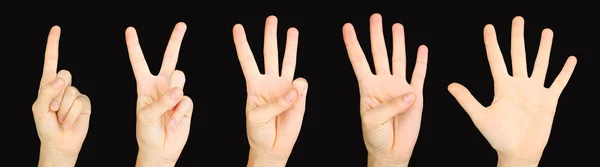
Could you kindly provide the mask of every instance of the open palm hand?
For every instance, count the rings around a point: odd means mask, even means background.
[[[188,137],[191,123],[191,116],[193,109],[193,102],[188,96],[184,96],[183,91],[185,80],[183,72],[175,69],[181,44],[186,28],[185,23],[178,23],[175,27],[165,53],[161,69],[158,75],[152,75],[145,61],[138,39],[136,31],[133,27],[128,28],[126,32],[127,45],[132,66],[136,78],[138,99],[137,100],[137,127],[136,134],[140,151],[138,158],[139,161],[161,161],[161,163],[174,164],[177,160],[183,149]],[[141,158],[146,158],[143,160],[139,160]]]
[[[551,29],[545,29],[542,33],[540,46],[532,75],[529,78],[526,63],[524,37],[524,21],[522,17],[517,17],[513,20],[512,31],[511,52],[513,75],[508,74],[496,37],[493,25],[487,25],[484,29],[484,38],[489,62],[494,80],[495,94],[492,104],[487,107],[481,105],[464,86],[456,83],[449,85],[449,90],[470,116],[475,125],[498,153],[500,157],[509,158],[531,164],[537,164],[548,141],[555,112],[559,97],[566,85],[576,65],[576,58],[571,56],[550,88],[544,87],[553,36]]]
[[[410,159],[419,131],[423,105],[423,97],[422,93],[426,70],[427,49],[424,45],[420,47],[417,54],[417,60],[410,84],[406,81],[406,62],[403,26],[399,24],[393,25],[393,45],[392,72],[390,70],[383,32],[382,19],[379,14],[374,14],[371,18],[371,44],[376,72],[375,76],[371,71],[369,65],[357,39],[353,26],[348,22],[343,29],[343,34],[350,60],[354,69],[360,88],[360,109],[362,120],[364,140],[370,156],[387,159],[404,164]]]

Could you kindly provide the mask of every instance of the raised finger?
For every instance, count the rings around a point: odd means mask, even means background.
[[[47,84],[55,79],[57,70],[58,62],[58,56],[59,42],[61,30],[59,26],[53,26],[50,31],[47,40],[44,62],[43,72],[41,80],[40,87]]]
[[[382,18],[380,14],[376,13],[371,16],[370,23],[371,48],[373,56],[373,59],[377,75],[384,74],[388,75],[391,73],[390,71],[387,52],[383,30]]]
[[[139,41],[136,30],[132,27],[128,27],[126,30],[126,42],[131,65],[136,79],[147,77],[152,75],[145,60]]]
[[[518,77],[528,77],[528,73],[527,69],[526,58],[525,41],[524,36],[524,18],[518,16],[513,19],[512,27],[511,40],[511,55],[512,67],[513,71],[512,72],[513,76]]]
[[[166,49],[165,52],[162,63],[160,73],[158,74],[163,74],[168,75],[172,73],[175,69],[177,64],[178,58],[179,53],[183,38],[187,28],[186,24],[182,22],[178,23],[177,23],[172,33]]]
[[[495,30],[493,26],[489,24],[485,26],[484,31],[484,39],[487,56],[491,70],[493,76],[495,80],[498,79],[509,76],[507,72],[506,66],[500,49],[498,43]]]
[[[549,29],[544,29],[541,36],[540,46],[539,47],[538,52],[531,77],[534,81],[535,80],[542,85],[544,85],[549,61],[552,44],[553,38],[553,31]]]
[[[416,62],[412,76],[411,81],[411,86],[416,89],[420,91],[423,91],[424,82],[426,74],[427,69],[428,53],[428,48],[424,45],[422,45],[418,48]]]
[[[346,48],[347,48],[348,55],[356,76],[358,80],[360,80],[368,76],[373,74],[366,59],[365,55],[360,45],[355,32],[354,28],[351,23],[346,23],[343,27],[343,36]]]
[[[406,54],[405,43],[404,28],[402,24],[398,23],[397,23],[392,26],[393,39],[393,51],[392,56],[393,54],[392,61],[393,75],[397,75],[403,77],[407,76],[406,75]]]
[[[574,70],[577,63],[577,60],[575,56],[570,56],[557,77],[554,81],[550,88],[550,90],[554,92],[555,94],[560,95],[566,86]]]
[[[245,32],[243,26],[240,24],[236,24],[233,29],[233,36],[236,50],[238,58],[239,61],[243,72],[246,79],[247,80],[250,78],[256,77],[261,75],[247,40]]]
[[[295,28],[290,28],[287,33],[286,46],[283,63],[282,64],[282,72],[281,77],[282,77],[291,81],[293,79],[296,65],[297,55],[298,42],[299,34],[298,30]]]
[[[279,76],[278,55],[277,32],[277,18],[274,16],[269,16],[266,21],[264,36],[264,55],[265,73],[266,75],[270,75]]]

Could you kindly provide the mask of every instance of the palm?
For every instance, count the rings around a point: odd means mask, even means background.
[[[381,125],[371,128],[371,126],[365,126],[365,141],[368,146],[366,147],[374,149],[372,151],[384,150],[388,150],[393,153],[398,153],[399,156],[404,155],[406,150],[412,150],[419,131],[420,119],[423,103],[421,90],[414,89],[411,85],[407,83],[405,79],[395,76],[374,76],[374,77],[360,81],[361,107],[361,113],[367,112],[377,107],[382,103],[390,100],[394,97],[398,97],[409,92],[417,92],[417,101],[406,111],[401,114],[396,115]]]
[[[510,155],[531,155],[530,159],[537,157],[541,157],[542,152],[549,136],[556,103],[554,98],[545,88],[522,78],[511,78],[507,85],[500,84],[497,97],[486,110],[486,116],[479,126],[483,134],[494,148],[500,152]]]
[[[292,88],[292,81],[279,77],[261,76],[261,78],[257,80],[252,80],[247,83],[248,84],[247,88],[249,93],[247,103],[247,112],[273,101],[283,95]],[[256,131],[251,132],[257,135],[249,135],[249,139],[251,143],[254,143],[262,147],[271,147],[275,142],[278,128],[282,132],[286,131],[286,124],[288,129],[289,127],[286,122],[282,122],[277,126],[277,120],[283,120],[286,114],[285,110],[284,113],[274,117],[258,127],[254,127],[254,124],[249,124],[248,127]],[[290,148],[290,146],[288,145],[284,147],[275,147],[274,151],[281,151],[280,148]],[[289,142],[281,142],[284,143],[291,143]]]
[[[180,71],[175,69],[178,57],[179,50],[186,28],[186,24],[180,23],[176,25],[166,50],[160,73],[156,75],[151,74],[145,61],[144,57],[134,28],[128,28],[126,34],[129,54],[133,69],[136,78],[138,99],[137,100],[137,139],[141,149],[152,152],[170,160],[176,160],[181,152],[187,140],[189,134],[191,119],[192,103],[190,97],[184,96],[179,101],[167,100],[165,98],[169,99],[173,96],[169,92],[173,93],[176,89],[183,89],[185,78],[184,74]],[[168,101],[174,101],[173,106],[165,106]]]
[[[144,129],[145,133],[140,133],[140,139],[144,140],[149,139],[149,140],[141,142],[145,143],[158,143],[157,148],[160,149],[168,155],[174,155],[178,156],[183,148],[183,143],[187,142],[190,127],[190,123],[184,123],[174,127],[168,125],[172,114],[173,112],[161,115],[160,123],[147,125],[146,123],[138,128]],[[159,100],[161,95],[167,92],[170,88],[169,84],[170,80],[169,76],[163,75],[159,75],[157,76],[153,76],[147,80],[141,80],[137,82],[141,84],[137,86],[139,89],[138,98],[138,111],[151,104]],[[161,136],[163,137],[155,138],[157,136]]]
[[[406,79],[406,71],[404,37],[402,25],[396,23],[393,27],[393,43],[392,74],[390,70],[384,38],[382,23],[382,17],[378,14],[374,14],[371,18],[371,44],[373,55],[373,59],[377,73],[375,76],[370,70],[364,54],[361,48],[352,25],[348,23],[344,28],[343,33],[349,57],[359,83],[361,99],[360,104],[360,109],[363,128],[363,134],[367,150],[372,154],[383,156],[403,162],[407,162],[411,155],[419,133],[423,101],[422,89],[426,71],[427,49],[425,46],[421,46],[418,51],[417,60],[410,85]],[[409,94],[414,94],[411,102],[396,104],[397,99]]]
[[[64,130],[58,122],[57,117],[55,113],[51,113],[51,116],[47,118],[55,118],[53,119],[45,119],[41,124],[37,126],[40,139],[42,141],[47,141],[49,145],[54,146],[60,146],[60,148],[54,148],[68,154],[73,155],[77,155],[82,147],[83,142],[86,137],[88,129],[88,122],[82,122],[85,120],[76,120],[76,123],[72,125],[69,129]]]
[[[492,104],[486,108],[480,105],[464,86],[454,83],[449,86],[450,91],[468,113],[476,126],[495,149],[500,154],[533,162],[540,158],[548,140],[558,99],[575,67],[576,61],[575,57],[570,57],[559,75],[550,88],[545,88],[544,84],[553,35],[549,29],[543,31],[538,55],[532,75],[528,76],[526,65],[523,31],[524,31],[524,21],[520,16],[513,20],[512,49],[513,76],[509,76],[497,42],[494,28],[490,25],[486,26],[484,35],[487,53],[495,84],[495,95]]]
[[[234,40],[239,60],[246,80],[247,92],[246,119],[248,138],[251,150],[263,152],[279,158],[286,159],[290,154],[299,134],[305,109],[307,82],[303,79],[293,79],[295,69],[297,44],[298,40],[298,31],[294,28],[289,29],[286,45],[286,49],[280,76],[279,73],[277,43],[277,21],[276,17],[272,16],[267,19],[265,29],[265,47],[264,51],[265,63],[265,74],[261,74],[254,59],[252,52],[249,47],[243,27],[239,25],[234,26],[233,32]],[[288,97],[292,91],[295,98],[286,100],[281,100]]]

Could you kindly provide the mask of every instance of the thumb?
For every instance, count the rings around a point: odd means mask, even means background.
[[[448,87],[449,92],[453,95],[458,102],[463,108],[471,118],[473,122],[477,122],[481,118],[482,112],[485,109],[477,100],[471,93],[467,88],[460,84],[456,83],[451,83]]]
[[[141,114],[138,118],[138,119],[142,119],[142,121],[146,121],[150,122],[158,120],[165,112],[169,111],[175,107],[179,102],[182,98],[183,94],[183,90],[178,87],[176,87],[171,89],[167,92],[162,95],[159,100],[152,103],[141,110],[139,114]]]
[[[412,105],[416,100],[416,95],[412,91],[401,96],[393,98],[393,99],[386,102],[371,110],[366,112],[363,116],[363,122],[378,124],[382,124],[386,122],[393,117],[405,111],[412,106]]]
[[[297,99],[298,93],[295,89],[290,89],[286,94],[280,97],[275,100],[270,102],[255,109],[250,111],[247,116],[249,121],[253,123],[262,123],[267,122],[276,116],[287,110],[292,106],[293,102]]]

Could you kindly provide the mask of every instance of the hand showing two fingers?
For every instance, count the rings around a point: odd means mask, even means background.
[[[251,149],[250,150],[249,166],[253,166],[268,161],[272,162],[276,161],[278,166],[285,165],[300,132],[302,121],[304,115],[308,85],[307,81],[303,78],[293,79],[296,62],[296,54],[298,42],[298,31],[294,28],[290,28],[287,33],[286,49],[280,76],[279,74],[277,41],[277,17],[271,16],[266,19],[264,54],[265,74],[260,73],[249,45],[243,27],[239,24],[234,26],[233,31],[233,35],[238,57],[246,80],[248,97],[246,107],[246,119],[248,138]]]
[[[185,23],[178,23],[174,29],[165,52],[161,69],[159,75],[152,75],[150,72],[141,49],[135,29],[131,27],[126,30],[126,40],[130,59],[137,84],[137,110],[136,133],[139,149],[137,165],[142,166],[148,166],[154,164],[163,164],[169,166],[174,165],[179,157],[187,141],[189,135],[193,105],[192,99],[184,95],[183,89],[185,81],[185,76],[183,72],[175,69],[177,63],[180,47],[186,28]]]
[[[72,80],[71,74],[67,70],[62,70],[57,73],[58,57],[58,45],[60,37],[60,28],[54,25],[49,34],[46,49],[43,73],[37,98],[32,107],[33,114],[39,138],[40,138],[42,150],[58,153],[69,158],[76,159],[81,148],[88,131],[91,109],[90,99],[85,95],[80,93],[77,88],[71,86]]]

